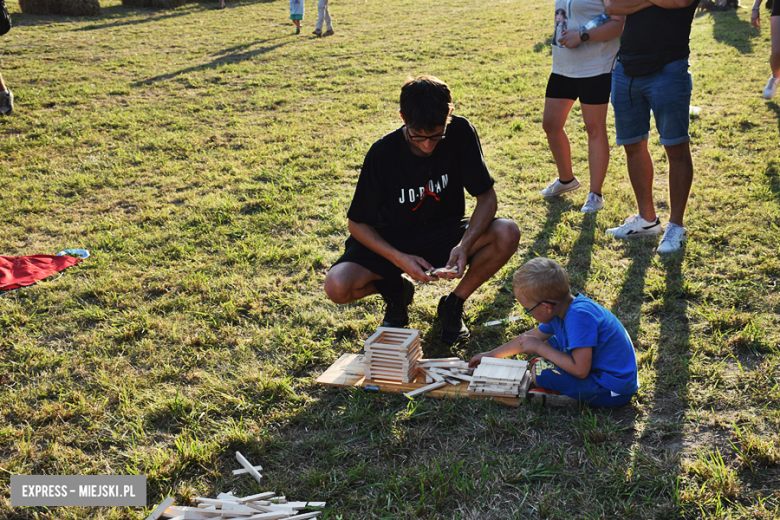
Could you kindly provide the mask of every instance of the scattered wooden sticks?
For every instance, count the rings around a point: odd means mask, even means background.
[[[479,365],[473,373],[471,382],[468,389],[468,393],[474,395],[484,395],[512,397],[526,394],[530,381],[530,375],[527,370],[527,361],[484,357]]]
[[[173,499],[169,498],[162,502],[152,513],[147,520],[161,518],[172,520],[215,520],[219,519],[242,520],[302,520],[311,519],[319,515],[321,511],[307,512],[301,512],[305,509],[322,508],[326,506],[326,502],[293,502],[271,491],[244,497],[237,497],[231,493],[220,493],[216,498],[196,497],[192,500],[198,503],[197,507],[172,506]],[[245,469],[254,476],[260,466],[253,466],[237,451],[236,457]]]
[[[364,344],[365,354],[365,375],[367,379],[374,380],[392,381],[406,383],[413,382],[417,374],[416,362],[422,357],[422,351],[420,346],[418,330],[383,327],[379,327],[376,333],[366,340]]]
[[[413,397],[432,390],[443,387],[448,384],[457,385],[461,383],[461,379],[470,381],[471,377],[468,374],[472,371],[468,367],[468,363],[462,361],[458,358],[442,358],[440,359],[421,359],[417,361],[417,367],[426,377],[426,382],[433,383],[426,386],[404,394],[408,397]]]

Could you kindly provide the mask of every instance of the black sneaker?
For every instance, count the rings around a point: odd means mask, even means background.
[[[411,280],[404,276],[401,276],[401,284],[397,289],[382,295],[386,304],[384,317],[382,326],[387,327],[402,328],[407,326],[409,322],[408,311],[408,306],[412,303],[415,290],[414,285]]]
[[[451,345],[464,341],[470,337],[470,333],[462,318],[463,310],[463,301],[458,298],[452,292],[447,296],[443,296],[438,305],[438,316],[442,324],[442,334],[441,338],[444,343]]]

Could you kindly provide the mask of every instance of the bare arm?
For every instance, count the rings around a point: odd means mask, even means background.
[[[468,257],[471,253],[473,247],[477,241],[488,228],[492,222],[497,210],[497,196],[492,186],[488,191],[476,197],[476,206],[470,220],[469,225],[459,245],[454,248],[451,252],[450,257],[447,263],[447,267],[451,267],[458,266],[458,273],[440,273],[438,276],[442,278],[461,278],[465,272]]]
[[[603,0],[608,14],[613,15],[628,15],[654,5],[667,9],[678,9],[690,6],[694,0]]]
[[[356,222],[348,219],[348,227],[351,234],[362,244],[374,252],[385,258],[408,274],[412,279],[425,282],[430,281],[437,281],[436,277],[429,276],[424,272],[432,267],[426,260],[420,257],[403,253],[391,245],[370,225]]]
[[[506,358],[521,353],[522,351],[523,336],[530,335],[542,341],[545,341],[551,336],[543,334],[537,327],[532,330],[525,333],[515,338],[491,351],[479,354],[470,359],[469,366],[474,367],[478,366],[483,357]]]
[[[518,338],[520,341],[521,352],[533,354],[540,356],[550,361],[569,374],[574,376],[580,379],[584,379],[590,372],[592,361],[592,347],[585,347],[572,349],[571,354],[567,354],[552,347],[547,343],[531,335],[523,335]]]
[[[593,42],[600,42],[609,40],[619,37],[622,33],[625,20],[625,16],[613,16],[611,19],[602,25],[589,31],[590,37],[588,41]],[[561,37],[557,42],[566,48],[572,48],[576,47],[582,43],[579,30],[568,30],[561,33]]]

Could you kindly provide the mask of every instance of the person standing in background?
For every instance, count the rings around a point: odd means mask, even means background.
[[[555,197],[578,188],[580,184],[573,173],[570,143],[564,127],[570,112],[576,100],[580,100],[583,119],[588,133],[588,158],[590,177],[590,191],[581,211],[585,213],[593,213],[602,209],[604,202],[602,188],[608,167],[610,154],[606,120],[611,90],[612,75],[611,71],[619,45],[618,38],[622,32],[625,16],[608,17],[602,0],[556,0],[555,29],[552,44],[553,66],[546,90],[543,126],[558,172],[558,178],[540,193],[546,197]]]
[[[770,77],[763,92],[764,99],[771,99],[776,95],[780,81],[780,3],[775,4],[773,3],[771,7],[770,24],[771,46],[771,52],[769,61],[771,72]],[[758,30],[760,30],[760,0],[756,0],[752,8],[751,19],[751,24]],[[769,1],[766,6],[769,7]]]
[[[301,21],[304,15],[305,0],[290,0],[290,18],[296,26],[296,30],[295,35],[300,34],[301,30]]]
[[[618,62],[612,73],[612,102],[615,114],[616,142],[625,148],[629,176],[639,212],[629,217],[618,227],[607,229],[607,233],[619,239],[659,235],[662,231],[661,222],[656,213],[653,194],[654,164],[648,149],[651,111],[654,116],[661,143],[664,147],[669,165],[669,221],[657,250],[661,254],[669,254],[679,250],[687,239],[684,216],[693,179],[693,167],[690,147],[689,118],[692,78],[689,71],[690,37],[693,18],[700,0],[604,0],[608,15],[627,15],[618,53]]]
[[[318,0],[318,19],[315,31],[311,34],[318,36],[329,36],[334,34],[331,17],[329,11],[329,0]],[[323,33],[323,26],[325,26],[327,30]]]

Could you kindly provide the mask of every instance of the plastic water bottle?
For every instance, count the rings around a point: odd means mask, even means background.
[[[603,14],[586,23],[582,30],[586,32],[591,30],[602,25],[608,21],[612,19],[608,14]]]

